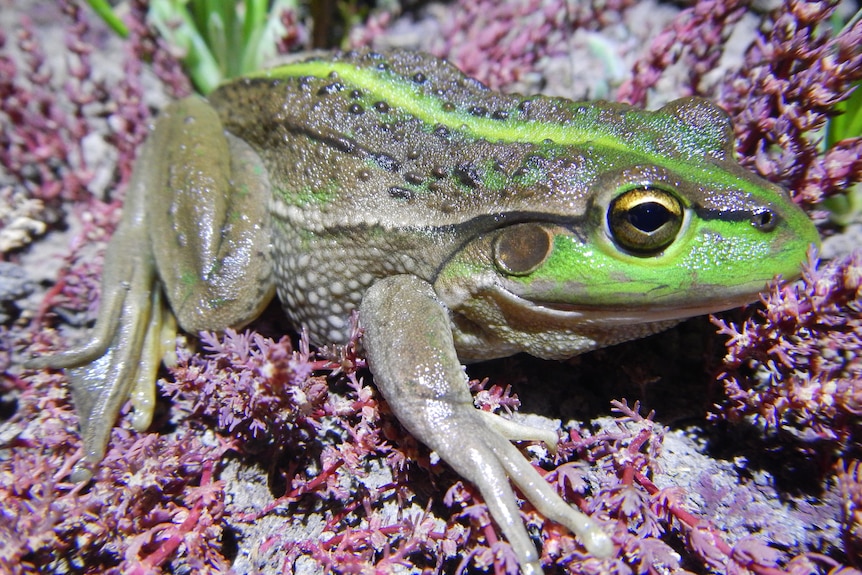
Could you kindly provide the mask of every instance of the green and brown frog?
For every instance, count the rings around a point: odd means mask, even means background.
[[[121,405],[132,397],[137,428],[146,428],[152,415],[156,368],[175,337],[174,320],[189,333],[243,326],[258,316],[276,292],[292,322],[307,329],[314,343],[346,342],[350,312],[359,310],[364,349],[375,383],[404,427],[478,488],[527,574],[541,571],[538,554],[519,516],[511,481],[542,514],[575,532],[589,552],[602,558],[614,553],[612,537],[558,496],[510,441],[539,438],[553,445],[557,437],[475,409],[462,363],[526,352],[542,358],[563,358],[661,330],[681,319],[749,303],[775,274],[795,277],[810,245],[819,242],[815,227],[784,190],[744,170],[734,159],[732,129],[726,114],[707,100],[687,97],[650,112],[619,104],[499,94],[441,60],[412,52],[331,54],[293,63],[224,84],[205,100],[195,96],[170,105],[160,116],[140,154],[120,226],[107,252],[99,316],[91,337],[78,348],[34,361],[34,365],[68,368],[87,455],[74,475],[84,479],[101,460]]]

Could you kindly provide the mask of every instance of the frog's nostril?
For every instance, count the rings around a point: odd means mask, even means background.
[[[753,213],[750,219],[752,226],[761,231],[767,232],[773,230],[777,226],[778,218],[772,210],[768,209],[763,209]]]

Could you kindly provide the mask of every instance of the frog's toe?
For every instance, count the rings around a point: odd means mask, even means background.
[[[157,372],[161,362],[170,367],[176,365],[176,349],[177,327],[175,316],[162,302],[161,290],[157,289],[153,293],[152,315],[143,340],[137,369],[129,396],[133,407],[132,424],[137,431],[145,431],[151,424],[155,409]]]
[[[558,440],[557,434],[553,431],[522,424],[512,420],[504,418],[494,413],[478,410],[478,412],[485,420],[487,425],[500,435],[511,441],[536,441],[544,443],[547,449],[553,454],[555,454]]]
[[[475,411],[476,417],[471,417],[472,421],[465,421],[460,424],[447,424],[446,435],[448,439],[433,446],[436,452],[463,477],[475,485],[480,491],[491,514],[515,552],[524,573],[542,573],[538,552],[520,517],[518,504],[509,480],[509,469],[513,468],[515,458],[525,461],[516,448],[504,438],[488,428],[479,413]]]
[[[519,516],[511,480],[542,515],[564,526],[574,533],[592,555],[598,558],[608,558],[614,551],[612,540],[591,518],[573,508],[563,500],[508,439],[516,430],[520,438],[526,433],[532,439],[546,440],[545,432],[526,427],[474,409],[469,416],[461,415],[461,424],[447,424],[447,440],[434,445],[435,450],[463,476],[477,486],[497,523],[511,544],[521,563],[540,573],[537,552]]]
[[[494,450],[506,471],[508,477],[543,516],[564,526],[577,536],[589,553],[599,559],[609,558],[615,552],[612,540],[593,519],[577,510],[564,500],[560,496],[545,480],[515,446],[504,440],[505,448]]]

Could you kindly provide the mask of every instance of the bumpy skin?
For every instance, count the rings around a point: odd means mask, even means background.
[[[475,410],[460,362],[525,352],[556,359],[657,331],[683,318],[748,302],[773,275],[794,276],[817,231],[784,191],[745,171],[733,161],[730,123],[720,110],[703,99],[678,100],[653,113],[609,103],[580,104],[560,99],[500,95],[488,90],[443,61],[413,53],[337,54],[292,64],[224,85],[205,102],[195,97],[172,105],[160,118],[138,162],[123,221],[107,256],[102,306],[91,342],[33,364],[69,368],[87,455],[76,476],[85,478],[102,457],[121,402],[131,394],[142,429],[152,413],[153,373],[170,332],[171,313],[164,313],[158,290],[162,286],[182,329],[192,332],[239,326],[255,318],[276,289],[288,315],[318,343],[346,341],[348,313],[358,307],[365,332],[363,343],[377,385],[403,425],[479,488],[495,519],[515,549],[525,573],[540,571],[538,556],[520,520],[510,479],[541,512],[576,532],[591,553],[607,557],[614,550],[609,536],[559,498],[508,440],[539,439],[554,444],[556,437]]]

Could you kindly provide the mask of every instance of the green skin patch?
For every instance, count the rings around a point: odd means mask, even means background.
[[[285,204],[303,207],[314,205],[326,205],[336,198],[340,184],[336,181],[332,181],[327,187],[317,190],[309,188],[296,191],[289,188],[281,187],[276,187],[274,191],[276,196]]]
[[[556,235],[551,253],[539,268],[527,276],[510,278],[525,285],[525,297],[535,290],[530,286],[541,286],[540,300],[561,303],[577,303],[589,306],[660,306],[664,300],[672,305],[678,304],[682,294],[696,294],[701,298],[708,293],[724,293],[734,285],[746,292],[757,291],[776,274],[791,276],[798,274],[798,255],[817,239],[794,236],[785,239],[783,247],[776,243],[776,238],[769,238],[746,222],[712,220],[691,227],[662,254],[645,257],[625,253],[604,237],[585,244],[573,236]],[[751,265],[751,261],[761,261],[772,254],[768,271]]]

